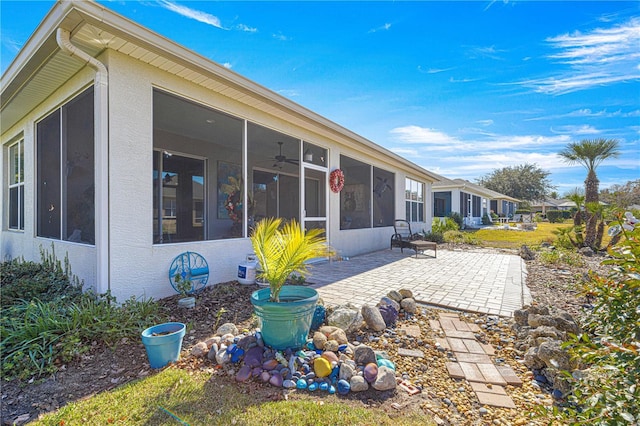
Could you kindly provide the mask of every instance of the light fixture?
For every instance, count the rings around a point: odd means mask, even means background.
[[[313,153],[308,147],[307,150],[304,151],[304,161],[309,163],[313,162]]]

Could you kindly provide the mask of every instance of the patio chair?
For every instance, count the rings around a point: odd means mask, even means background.
[[[411,230],[410,223],[407,221],[398,219],[394,221],[394,233],[391,237],[390,246],[390,250],[394,247],[400,247],[402,253],[404,248],[409,248],[414,250],[417,258],[418,252],[423,252],[428,249],[434,250],[434,257],[437,257],[437,246],[436,242],[424,241],[418,234],[414,234]]]

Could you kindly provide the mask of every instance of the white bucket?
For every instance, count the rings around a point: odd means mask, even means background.
[[[252,262],[243,262],[239,264],[237,277],[240,284],[250,285],[255,284],[256,276],[256,264]]]

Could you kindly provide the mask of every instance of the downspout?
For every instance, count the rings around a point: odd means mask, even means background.
[[[69,31],[58,28],[56,34],[56,40],[58,45],[63,52],[85,63],[95,71],[94,96],[94,152],[95,170],[94,174],[95,184],[95,228],[96,266],[95,290],[98,295],[110,291],[110,273],[109,208],[109,140],[108,117],[109,106],[108,99],[108,70],[104,64],[71,43]]]

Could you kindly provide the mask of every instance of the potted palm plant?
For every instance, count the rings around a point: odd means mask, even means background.
[[[254,310],[260,321],[263,339],[265,344],[275,349],[297,349],[304,345],[310,328],[318,297],[317,290],[305,286],[285,285],[290,275],[306,276],[308,272],[308,261],[312,259],[326,257],[332,253],[332,249],[328,246],[322,229],[311,229],[305,232],[295,220],[285,222],[280,218],[267,218],[257,223],[251,235],[252,245],[260,266],[259,277],[269,283],[269,287],[252,292],[251,300]]]

